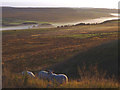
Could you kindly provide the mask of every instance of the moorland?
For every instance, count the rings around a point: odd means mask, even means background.
[[[25,79],[19,74],[23,71],[27,70],[37,73],[41,70],[46,70],[50,69],[57,73],[63,73],[67,75],[70,81],[67,85],[55,86],[53,87],[64,87],[73,88],[75,87],[80,88],[99,87],[103,88],[108,87],[108,88],[113,87],[118,88],[118,51],[118,24],[119,20],[111,20],[104,23],[95,25],[81,25],[64,27],[54,28],[42,28],[36,29],[16,30],[2,31],[2,55],[3,77],[3,87],[37,87],[35,88],[47,87],[47,82],[42,81],[37,79],[28,79],[27,85],[25,83]],[[78,10],[77,14],[71,11],[75,9],[66,9],[67,14],[61,15],[64,10],[58,9],[62,12],[57,13],[53,10],[59,10],[57,9],[50,9],[50,13],[48,15],[49,9],[44,9],[41,15],[36,11],[40,9],[32,10],[34,9],[28,9],[25,11],[22,9],[18,10],[18,9],[11,9],[7,11],[3,9],[3,23],[5,18],[10,18],[4,23],[10,24],[9,20],[16,20],[12,18],[31,20],[38,20],[37,17],[39,15],[39,22],[61,22],[75,20],[79,20],[78,17],[81,19],[82,15],[80,18],[81,13],[88,15],[85,10],[79,12],[79,8],[74,10]],[[85,9],[90,11],[89,18],[91,18],[102,16],[108,16],[110,15],[104,12],[112,13],[117,11],[116,10],[98,9],[89,9],[91,10]],[[83,20],[89,17],[83,15]],[[54,15],[54,18],[50,18],[48,17]],[[16,10],[16,15],[10,13],[15,12]],[[67,16],[68,13],[72,15]],[[40,17],[43,17],[43,21]],[[29,15],[31,11],[31,16]],[[59,18],[57,17],[59,13]],[[46,16],[44,17],[44,13]],[[105,72],[106,74],[102,73]]]

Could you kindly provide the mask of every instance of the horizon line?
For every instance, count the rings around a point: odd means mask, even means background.
[[[10,6],[6,5],[8,6],[0,6],[0,7],[4,8],[2,7],[6,7],[17,8],[87,8],[85,9],[90,8],[103,9],[119,9],[117,8],[104,8],[92,7],[68,7],[58,6],[60,7],[54,6],[48,6],[50,7],[42,6]]]

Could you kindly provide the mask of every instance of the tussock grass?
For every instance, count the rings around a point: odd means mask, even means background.
[[[84,65],[84,67],[80,69],[78,66],[78,71],[80,74],[80,78],[75,80],[70,80],[68,81],[70,82],[66,83],[60,85],[56,83],[58,82],[53,83],[49,81],[45,80],[38,79],[36,76],[36,78],[32,78],[26,75],[27,76],[23,76],[20,74],[11,73],[7,68],[4,68],[3,77],[4,77],[3,80],[3,88],[118,88],[119,84],[117,80],[113,77],[109,78],[106,78],[106,73],[104,72],[99,72],[97,68],[97,66],[91,66],[88,71]]]
[[[99,81],[99,82],[93,79],[94,80],[83,80],[79,82],[75,80],[72,81],[65,85],[62,85],[59,87],[64,88],[118,88],[118,83],[107,81],[109,80],[103,80]]]
[[[76,80],[74,80],[68,81],[70,82],[65,85],[61,85],[60,87],[67,88],[118,88],[119,84],[117,80],[114,76],[114,75],[111,77],[107,76],[106,72],[100,71],[98,71],[97,65],[92,66],[92,65],[88,68],[87,69],[85,65],[81,68],[78,67],[78,71],[80,76],[80,78]]]

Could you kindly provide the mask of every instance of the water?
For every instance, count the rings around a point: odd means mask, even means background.
[[[30,25],[26,26],[14,26],[4,27],[0,28],[0,30],[16,30],[25,29],[29,29],[30,27]]]
[[[117,17],[101,17],[96,19],[91,19],[78,22],[81,23],[87,23],[85,24],[89,23],[91,24],[94,23],[101,23],[108,20],[117,20],[119,18]]]
[[[111,13],[111,15],[116,16],[120,16],[120,14],[116,13]]]
[[[97,23],[101,23],[108,20],[117,20],[119,17],[120,19],[119,14],[115,13],[111,13],[109,14],[115,17],[102,17],[94,19],[90,19],[84,20],[78,22],[68,23],[59,23],[55,24],[56,26],[67,25],[74,25],[80,23],[82,23],[89,24],[87,23],[92,24]]]
[[[35,27],[32,26],[34,25],[27,25],[15,26],[3,27],[1,28],[0,26],[0,31],[3,30],[17,30],[30,29],[43,28],[52,28],[48,26],[44,26],[38,27],[36,23],[36,27],[34,24]]]
[[[117,20],[120,15],[116,13],[113,13],[109,14],[115,17],[102,17],[94,19],[90,19],[77,22],[69,23],[56,23],[51,26],[39,26],[39,27],[36,25],[33,26],[37,26],[35,27],[32,26],[34,25],[30,25],[22,26],[15,26],[5,27],[1,28],[0,26],[0,31],[3,30],[20,30],[27,29],[40,28],[50,28],[59,26],[64,25],[74,25],[80,23],[87,23],[85,24],[90,23],[90,24],[95,23],[101,23],[108,20]]]

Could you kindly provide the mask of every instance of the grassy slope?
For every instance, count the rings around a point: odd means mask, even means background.
[[[74,56],[70,59],[65,62],[64,62],[61,64],[55,65],[55,67],[53,67],[53,69],[55,72],[59,72],[66,73],[68,76],[76,78],[79,77],[78,68],[78,67],[82,68],[85,64],[87,67],[87,69],[90,65],[94,65],[96,64],[98,65],[98,69],[103,70],[108,72],[108,75],[112,74],[119,75],[117,74],[118,70],[118,54],[117,49],[118,51],[118,46],[116,45],[118,45],[117,41],[114,41],[109,43],[103,44],[101,45],[90,49],[84,52],[80,53],[75,56]]]
[[[81,26],[77,26],[62,28],[42,29],[27,30],[9,31],[3,31],[3,58],[3,69],[7,68],[8,69],[10,70],[10,73],[16,73],[16,74],[24,70],[37,71],[45,69],[56,64],[58,64],[52,69],[56,71],[54,72],[61,73],[65,73],[71,79],[78,77],[79,78],[77,70],[79,65],[80,69],[82,66],[84,61],[87,66],[93,64],[98,63],[98,68],[106,70],[111,72],[108,75],[111,73],[116,73],[116,65],[117,61],[116,60],[117,54],[116,49],[117,51],[116,42],[112,40],[117,40],[117,34],[116,32],[118,28],[117,26],[117,22],[113,21],[111,21],[104,24],[96,25]],[[85,83],[92,83],[91,82],[91,80],[85,82],[84,78],[83,83],[81,82],[78,84],[70,82],[70,85],[64,87],[70,87],[72,84],[74,88],[75,87],[86,85]],[[5,81],[4,85],[9,85],[8,81],[13,81],[15,80],[9,80],[9,78],[6,78],[10,76],[9,75],[5,73],[6,69],[4,72],[3,70],[3,76],[6,74],[6,77],[4,78],[4,82]],[[98,36],[94,36],[94,35],[90,37],[81,38],[81,34],[85,33],[87,37],[87,35],[90,34],[99,34]],[[33,85],[31,84],[30,83],[28,87],[38,87],[39,86],[39,82],[37,82]],[[99,83],[104,87],[105,87],[103,83]],[[107,33],[105,34],[101,36],[101,33]],[[116,88],[116,83],[113,83],[114,85]],[[105,42],[109,42],[112,41],[110,44]],[[68,35],[70,35],[73,37],[68,37]],[[108,87],[112,85],[110,83]],[[76,36],[73,35],[78,35],[76,39]],[[16,77],[13,79],[17,80]],[[88,87],[92,86],[89,84]],[[74,86],[74,85],[78,85],[79,86]],[[10,84],[14,84],[14,82]],[[112,68],[111,66],[112,63]],[[8,86],[3,86],[6,87]],[[10,77],[12,79],[11,76]]]
[[[64,60],[73,56],[80,51],[83,51],[89,49],[90,47],[94,47],[104,42],[116,39],[116,34],[118,34],[113,32],[117,31],[117,30],[116,22],[111,22],[111,23],[103,25],[99,25],[81,26],[72,27],[64,28],[46,29],[30,30],[25,30],[19,31],[21,30],[15,31],[3,31],[3,62],[12,65],[12,71],[18,71],[18,72],[25,69],[25,67],[26,67],[33,70],[38,70],[44,66],[46,66],[60,62]],[[18,67],[18,65],[21,65],[21,67]],[[85,34],[82,36],[83,32]],[[101,33],[106,33],[102,35]],[[68,35],[70,36],[72,37],[68,37]],[[65,51],[64,52],[64,53],[61,52]],[[97,33],[97,37],[96,35]],[[76,37],[77,35],[77,39]],[[22,63],[21,61],[22,59]]]

